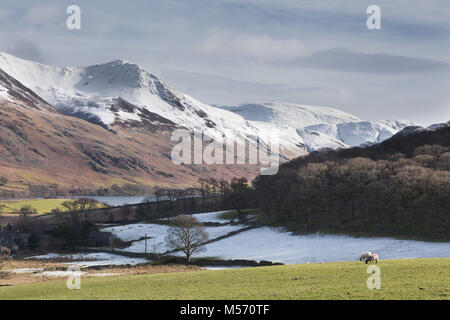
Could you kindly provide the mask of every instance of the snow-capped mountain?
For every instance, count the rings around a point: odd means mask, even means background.
[[[236,106],[226,106],[220,107],[226,110],[232,111],[244,117],[257,127],[265,127],[269,124],[273,125],[281,132],[283,137],[287,139],[296,140],[296,144],[305,146],[308,151],[312,151],[323,148],[344,148],[362,145],[368,143],[378,143],[387,139],[405,127],[414,125],[413,122],[405,120],[388,120],[364,121],[353,115],[336,109],[323,107],[307,106],[290,103],[280,102],[273,102],[271,103],[249,104],[244,104]]]
[[[408,121],[364,121],[351,114],[332,108],[304,106],[290,103],[275,103],[247,104],[238,106],[216,107],[201,103],[188,95],[178,92],[157,77],[135,64],[121,60],[98,65],[83,67],[54,67],[20,59],[5,53],[0,53],[0,68],[54,106],[63,113],[75,116],[106,127],[122,124],[137,127],[146,123],[158,126],[168,123],[196,131],[202,131],[211,138],[216,139],[224,137],[232,141],[236,138],[246,138],[252,141],[258,138],[264,142],[279,142],[282,153],[291,157],[322,148],[343,148],[369,143],[376,143],[388,138],[403,128],[414,124]]]
[[[27,86],[64,113],[77,115],[93,122],[99,122],[107,126],[111,125],[117,122],[141,122],[149,112],[169,120],[178,125],[192,130],[201,131],[213,138],[225,136],[230,137],[240,136],[245,137],[258,136],[258,131],[250,123],[240,116],[234,113],[204,104],[187,95],[178,92],[156,77],[139,66],[122,60],[86,67],[69,67],[63,68],[49,66],[16,58],[8,54],[0,53],[0,68]],[[120,97],[124,103],[133,104],[133,108],[118,108],[117,99]]]

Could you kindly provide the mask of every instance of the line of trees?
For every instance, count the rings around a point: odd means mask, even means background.
[[[279,173],[274,176],[259,176],[254,182],[259,207],[263,209],[270,221],[283,223],[297,230],[316,230],[321,229],[341,231],[362,231],[366,232],[417,235],[437,238],[450,237],[450,131],[438,133],[425,133],[425,138],[421,136],[387,142],[381,145],[365,148],[315,153],[295,160],[281,167]],[[416,140],[431,141],[436,144],[418,144]]]
[[[233,209],[239,211],[248,207],[252,207],[256,204],[252,196],[253,190],[249,184],[248,180],[244,177],[240,178],[232,178],[230,181],[226,180],[204,179],[199,179],[200,189],[200,193],[203,211],[207,211],[210,205],[220,203],[224,209]]]
[[[146,198],[143,204],[139,205],[136,212],[137,219],[145,219],[152,218],[154,214],[160,215],[165,214],[169,217],[175,214],[190,214],[202,212],[225,210],[241,210],[245,208],[252,207],[256,204],[254,197],[252,197],[253,190],[246,178],[234,178],[229,181],[228,180],[202,179],[198,181],[199,188],[195,188],[180,190],[173,189],[155,188],[154,196]],[[122,214],[126,214],[126,208]]]

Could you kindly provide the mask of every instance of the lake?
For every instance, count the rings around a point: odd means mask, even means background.
[[[146,198],[155,200],[155,198],[151,196],[73,196],[69,198],[85,198],[94,199],[110,206],[120,206],[128,204],[135,204],[142,203]]]

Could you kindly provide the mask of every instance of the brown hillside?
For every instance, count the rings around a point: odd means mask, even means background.
[[[256,175],[256,169],[245,166],[182,166],[174,164],[170,158],[171,150],[174,143],[170,141],[170,133],[176,127],[166,122],[164,126],[152,124],[150,120],[144,127],[135,127],[121,123],[114,124],[109,130],[81,119],[63,115],[50,109],[42,110],[30,107],[26,99],[17,100],[13,102],[0,98],[0,176],[6,176],[9,181],[5,186],[0,186],[0,191],[27,191],[30,185],[44,185],[49,186],[57,184],[59,189],[87,188],[94,190],[115,184],[120,185],[128,183],[181,188],[194,186],[199,177],[230,178],[234,176],[245,176],[250,178]],[[160,124],[162,119],[157,119]]]

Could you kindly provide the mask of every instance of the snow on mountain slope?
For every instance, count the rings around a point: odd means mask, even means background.
[[[303,144],[309,152],[323,148],[346,148],[355,146],[359,146],[366,143],[378,143],[389,138],[402,129],[415,124],[410,121],[387,120],[369,121],[364,121],[353,115],[336,109],[323,107],[305,106],[291,103],[279,102],[271,102],[273,103],[250,104],[246,104],[235,106],[225,106],[221,108],[231,111],[243,116],[258,128],[262,126],[267,128],[268,124],[274,125],[284,134],[283,136],[291,141],[296,141],[299,145]],[[297,135],[292,135],[292,127]]]
[[[56,112],[53,106],[50,105],[40,97],[38,96],[32,91],[23,85],[15,79],[0,69],[0,97],[10,102],[18,104],[22,107],[30,107],[42,111],[47,111]]]
[[[250,104],[246,104],[235,106],[223,106],[222,108],[236,113],[242,116],[246,119],[250,121],[265,122],[283,126],[289,126],[297,129],[312,125],[325,123],[332,124],[354,121],[362,121],[358,117],[336,109],[324,107],[306,106],[292,103],[278,102],[271,102],[273,103]]]
[[[377,121],[368,121],[346,122],[335,124],[320,124],[306,127],[305,129],[320,132],[340,141],[350,146],[359,146],[368,143],[379,143],[389,138],[402,129],[406,127],[414,124],[413,122],[404,120],[400,121],[379,120]]]
[[[319,131],[314,131],[306,129],[297,129],[297,133],[302,139],[308,151],[310,152],[322,149],[332,149],[345,148],[349,148],[350,146],[337,139],[334,138]]]

